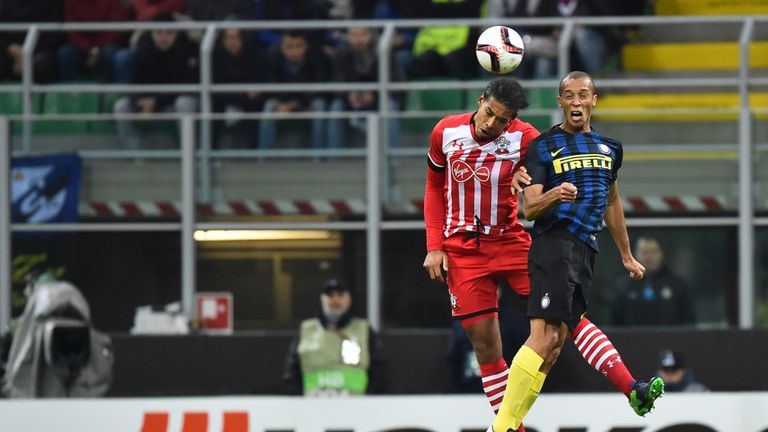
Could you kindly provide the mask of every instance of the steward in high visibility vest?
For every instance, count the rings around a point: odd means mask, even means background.
[[[311,396],[338,396],[359,395],[367,393],[381,393],[385,385],[383,374],[384,363],[378,356],[379,351],[375,334],[365,319],[353,317],[351,311],[352,297],[348,287],[336,279],[331,279],[324,284],[321,296],[321,312],[318,317],[304,320],[301,324],[298,336],[291,345],[285,367],[283,377],[290,393]]]

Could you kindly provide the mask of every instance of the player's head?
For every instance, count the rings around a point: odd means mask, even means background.
[[[490,82],[478,100],[478,110],[474,117],[475,135],[482,140],[489,139],[496,135],[517,117],[518,113],[528,106],[527,94],[516,79],[505,77],[500,77]]]
[[[563,112],[565,120],[561,127],[568,132],[589,132],[592,109],[596,106],[597,98],[595,85],[590,75],[585,72],[579,71],[572,71],[562,78],[559,87],[559,94],[557,100]]]
[[[663,260],[663,250],[659,242],[656,238],[644,236],[637,239],[635,251],[636,259],[646,267],[646,271],[650,274],[656,273],[661,268]]]

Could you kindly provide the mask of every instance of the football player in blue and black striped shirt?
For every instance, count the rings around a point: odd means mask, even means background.
[[[524,190],[523,210],[527,220],[535,220],[532,245],[529,252],[528,269],[531,283],[528,310],[531,326],[531,335],[513,359],[504,399],[490,432],[514,432],[538,395],[525,390],[537,380],[543,380],[556,360],[564,342],[571,334],[579,351],[595,368],[608,376],[617,372],[616,381],[626,381],[626,394],[633,409],[642,416],[649,412],[664,389],[664,381],[656,376],[647,382],[634,380],[623,365],[621,358],[605,335],[590,326],[578,326],[579,322],[586,313],[597,245],[597,238],[604,221],[619,250],[623,264],[632,279],[642,279],[645,269],[632,255],[622,206],[619,196],[617,179],[623,156],[622,144],[618,141],[601,135],[591,127],[590,118],[597,101],[594,82],[586,72],[575,71],[566,75],[560,82],[558,101],[565,120],[533,140],[526,151],[524,167],[530,177]]]

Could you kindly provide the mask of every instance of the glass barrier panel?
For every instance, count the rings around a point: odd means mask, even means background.
[[[174,120],[143,120],[136,123],[141,142],[138,147],[131,147],[121,140],[116,132],[117,126],[113,120],[94,119],[90,120],[34,120],[28,123],[32,132],[28,143],[24,143],[23,134],[14,134],[14,163],[30,166],[56,160],[64,155],[68,155],[79,160],[80,165],[76,174],[80,181],[78,188],[81,218],[178,218],[180,214],[181,180],[179,122]],[[14,130],[24,128],[23,121],[13,121]]]
[[[72,282],[80,291],[88,302],[94,326],[99,330],[114,332],[128,332],[134,325],[138,307],[148,307],[162,310],[166,305],[180,301],[181,285],[179,232],[100,232],[40,233],[18,232],[13,235],[12,247],[13,269],[13,307],[14,317],[21,313],[27,300],[26,285],[33,276],[48,272],[55,277]]]
[[[327,220],[364,218],[366,210],[366,163],[365,156],[366,130],[354,131],[356,137],[342,147],[329,147],[323,138],[318,147],[310,143],[310,123],[316,120],[273,120],[282,131],[276,134],[277,141],[271,141],[267,148],[258,147],[253,140],[247,147],[250,152],[222,149],[220,140],[214,143],[216,148],[211,154],[210,176],[211,180],[210,211],[200,216],[207,219],[222,216],[288,217],[297,216],[310,216]],[[260,133],[265,127],[263,119],[250,123]],[[243,135],[254,138],[255,132]],[[338,120],[348,122],[349,118]],[[324,123],[329,119],[319,119]]]
[[[629,327],[674,326],[725,327],[736,321],[737,275],[737,236],[735,228],[638,228],[629,230],[634,256],[646,266],[646,275],[642,281],[631,281],[622,265],[615,245],[609,233],[603,232],[599,238],[600,252],[597,256],[591,291],[590,314],[595,321],[602,324]]]
[[[755,209],[758,215],[768,215],[768,172],[765,168],[768,164],[768,109],[763,108],[755,111],[753,123],[752,135],[754,146],[754,157],[753,172],[755,180]]]
[[[768,228],[759,226],[756,230],[755,243],[755,285],[756,289],[755,296],[755,325],[759,327],[764,327],[768,326]]]
[[[228,292],[232,294],[234,303],[234,325],[236,330],[279,329],[296,329],[302,320],[316,316],[320,310],[320,295],[325,282],[333,278],[341,279],[350,289],[353,298],[352,309],[357,316],[365,316],[366,311],[365,254],[365,234],[361,232],[347,232],[320,230],[283,230],[279,231],[230,231],[225,233],[212,231],[196,232],[198,260],[198,292]]]

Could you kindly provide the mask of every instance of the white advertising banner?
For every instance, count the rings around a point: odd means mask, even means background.
[[[316,399],[297,397],[222,397],[115,399],[0,400],[0,429],[4,432],[377,432],[483,432],[492,420],[491,411],[483,396],[425,396],[389,396]],[[530,432],[768,432],[768,393],[722,393],[668,394],[657,402],[657,408],[644,419],[633,413],[623,396],[616,394],[568,394],[542,395],[526,419],[526,426]]]

